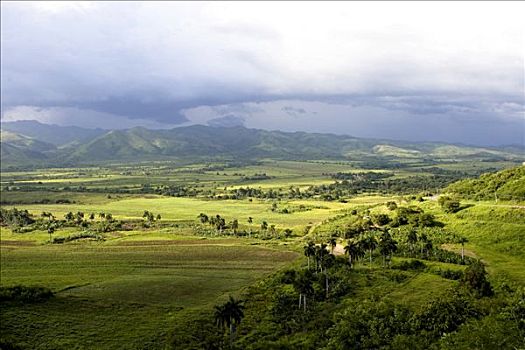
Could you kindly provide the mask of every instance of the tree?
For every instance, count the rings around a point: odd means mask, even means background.
[[[369,251],[370,267],[372,263],[372,251],[376,249],[377,247],[377,242],[375,238],[372,234],[369,234],[360,240],[360,243],[363,248],[364,249]]]
[[[323,271],[323,267],[324,257],[327,253],[328,255],[330,253],[326,250],[327,246],[325,243],[321,243],[320,246],[315,246],[315,253],[316,267],[316,271],[318,270]]]
[[[386,203],[387,208],[391,211],[395,210],[396,208],[397,210],[397,206],[396,202],[392,201],[390,201]]]
[[[353,267],[354,263],[364,256],[364,251],[361,246],[357,241],[353,240],[349,240],[347,244],[344,248],[345,252],[348,256],[350,267]]]
[[[53,241],[52,240],[52,235],[55,231],[55,230],[54,226],[50,223],[47,228],[47,231],[49,235],[49,242]]]
[[[391,259],[392,254],[397,250],[397,243],[388,232],[385,232],[381,235],[378,246],[381,254],[383,257],[383,266],[385,266],[385,261],[387,258]]]
[[[145,210],[142,217],[149,223],[153,222],[154,220],[154,215],[153,213],[146,210],[146,212]]]
[[[415,244],[417,243],[418,239],[418,237],[416,231],[413,229],[411,229],[407,237],[407,242],[409,245],[411,253],[413,253]]]
[[[464,262],[464,244],[468,242],[468,239],[467,238],[462,236],[461,238],[460,236],[459,242],[461,245],[462,246],[461,251],[462,262]]]
[[[377,214],[372,217],[374,224],[376,224],[378,226],[383,226],[387,224],[391,221],[390,217],[386,214]]]
[[[310,257],[315,255],[315,245],[313,242],[309,242],[308,244],[303,247],[304,253],[304,254],[307,258],[308,262],[308,269],[310,269]]]
[[[89,215],[89,218],[92,222],[95,218],[95,215],[96,214],[92,213]]]
[[[251,224],[253,223],[253,218],[252,217],[248,217],[248,223]]]
[[[73,221],[74,217],[74,214],[72,212],[68,212],[64,217],[66,221],[71,222],[69,221]]]
[[[441,206],[446,213],[455,213],[460,210],[460,203],[458,200],[445,196],[441,196],[438,200],[439,205]]]
[[[237,219],[234,219],[231,224],[231,227],[235,235],[237,232],[237,230],[239,226],[238,221]]]
[[[156,219],[158,221],[160,221],[162,217],[161,218],[161,214],[157,214]]]
[[[217,326],[221,328],[225,328],[225,327],[229,329],[230,347],[231,349],[233,342],[233,337],[237,327],[241,322],[244,315],[244,306],[242,300],[237,300],[230,296],[228,301],[221,305],[215,307],[215,321]]]
[[[328,241],[328,245],[329,245],[331,249],[331,253],[333,254],[334,249],[337,245],[337,239],[335,237],[331,237]]]
[[[41,215],[42,218],[46,218],[47,217],[49,221],[52,221],[54,218],[53,214],[49,212],[42,212]]]
[[[200,220],[200,222],[204,224],[208,222],[208,218],[209,219],[207,215],[203,213],[200,213],[198,217]]]
[[[480,297],[493,295],[493,291],[491,286],[489,282],[486,277],[487,274],[484,266],[481,261],[477,260],[466,268],[462,280],[463,284],[467,285],[472,290]]]
[[[266,231],[268,228],[268,223],[265,221],[264,220],[261,224],[261,230]]]
[[[307,297],[313,294],[314,291],[310,277],[309,273],[299,273],[293,283],[294,287],[299,294],[299,309],[302,305],[305,312],[306,311],[307,305]]]

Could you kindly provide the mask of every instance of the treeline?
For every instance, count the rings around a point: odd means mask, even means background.
[[[63,219],[56,218],[54,214],[47,212],[43,212],[38,216],[33,215],[26,210],[0,208],[0,225],[10,227],[14,233],[24,233],[39,230],[47,231],[50,243],[63,243],[80,239],[84,239],[105,240],[103,233],[124,230],[128,231],[134,229],[149,228],[155,224],[158,225],[161,220],[161,215],[146,210],[143,214],[143,221],[131,220],[124,221],[115,219],[111,213],[101,212],[97,213],[85,213],[80,211],[74,212],[70,211],[64,215]],[[83,230],[65,237],[53,237],[57,230],[69,227],[75,227]]]
[[[262,221],[258,227],[254,222],[252,217],[248,217],[245,225],[241,225],[238,219],[234,218],[228,221],[224,217],[219,214],[213,215],[208,215],[204,213],[200,213],[197,218],[201,225],[193,228],[196,234],[203,235],[211,234],[212,235],[229,235],[254,237],[263,239],[282,238],[287,238],[292,236],[293,230],[288,228],[282,229],[278,229],[275,224],[270,224],[266,221]]]

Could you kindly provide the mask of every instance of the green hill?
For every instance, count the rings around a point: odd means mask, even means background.
[[[55,146],[51,144],[23,135],[2,130],[1,135],[0,147],[1,153],[2,166],[13,164],[26,163],[47,159],[49,152],[55,151]]]
[[[454,160],[471,159],[485,160],[492,159],[504,160],[505,159],[516,160],[520,157],[513,153],[484,148],[424,143],[420,144],[395,141],[356,138],[351,136],[297,132],[292,133],[286,132],[249,129],[242,127],[222,128],[224,127],[191,126],[167,130],[152,130],[138,128],[122,131],[112,131],[78,147],[70,153],[69,158],[74,161],[97,160],[111,160],[131,158],[172,157],[224,157],[259,158],[264,157],[280,159],[362,159],[363,155],[375,158],[387,159],[426,158]]]
[[[523,157],[519,152],[507,151],[499,149],[435,143],[414,143],[399,141],[357,138],[345,135],[260,130],[241,127],[214,127],[197,125],[166,130],[151,130],[139,127],[127,130],[115,130],[96,135],[66,135],[64,127],[56,127],[56,134],[52,138],[49,134],[55,127],[38,123],[32,125],[33,135],[46,135],[44,139],[55,140],[61,137],[70,144],[62,144],[56,151],[47,146],[46,153],[48,165],[66,165],[71,166],[111,161],[140,161],[170,159],[256,159],[267,158],[293,160],[320,159],[330,159],[353,160],[365,166],[397,167],[409,163],[417,163],[423,161],[427,164],[442,161],[498,161],[507,160],[515,162],[522,161]],[[28,160],[42,159],[40,154],[15,155],[15,151],[8,147],[5,152],[6,157],[20,165],[27,164]],[[42,133],[37,132],[42,127]]]
[[[495,173],[481,175],[479,178],[462,180],[452,184],[447,187],[444,192],[455,194],[468,199],[483,200],[501,199],[502,200],[525,200],[525,166],[522,166],[505,170]]]
[[[34,120],[19,120],[21,121],[7,122],[2,122],[2,130],[25,135],[56,146],[61,146],[73,142],[86,142],[107,132],[109,130],[97,129],[92,129],[73,126],[61,126],[44,124]]]

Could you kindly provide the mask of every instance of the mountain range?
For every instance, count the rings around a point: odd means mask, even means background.
[[[523,147],[490,148],[440,143],[421,143],[387,140],[359,138],[343,135],[297,132],[272,131],[246,128],[240,126],[230,127],[216,127],[196,125],[165,130],[151,130],[140,127],[124,130],[89,129],[77,127],[67,127],[43,124],[35,121],[2,122],[1,152],[2,168],[10,167],[39,166],[69,166],[116,161],[139,161],[177,159],[211,159],[215,158],[228,159],[254,159],[263,158],[286,159],[346,159],[367,161],[382,160],[415,160],[419,159],[434,160],[501,160],[522,161],[524,157]]]

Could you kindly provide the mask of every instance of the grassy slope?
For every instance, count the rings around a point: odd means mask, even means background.
[[[45,303],[16,306],[2,305],[2,335],[8,339],[25,342],[30,348],[37,349],[95,348],[99,349],[130,348],[142,347],[149,341],[154,342],[153,348],[162,348],[166,335],[179,317],[187,317],[201,309],[208,309],[227,294],[234,293],[296,257],[295,253],[246,245],[242,240],[214,240],[206,241],[191,239],[164,241],[164,244],[153,244],[145,234],[141,240],[122,241],[114,243],[25,246],[11,242],[2,244],[1,258],[2,266],[2,285],[24,284],[29,285],[46,285],[58,292],[55,299]]]

